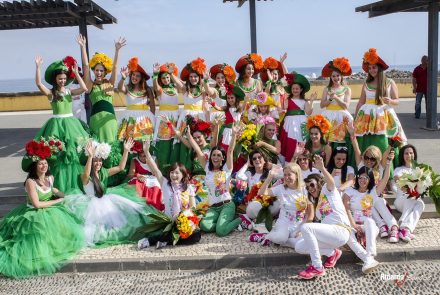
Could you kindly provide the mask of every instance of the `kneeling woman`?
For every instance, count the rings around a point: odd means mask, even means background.
[[[83,219],[87,245],[90,246],[104,246],[131,242],[130,238],[137,228],[147,223],[147,213],[152,213],[157,211],[152,207],[146,206],[144,200],[138,197],[135,189],[127,185],[123,185],[107,190],[107,182],[109,177],[118,173],[125,167],[129,151],[133,145],[133,140],[129,139],[124,144],[124,151],[119,166],[106,169],[102,167],[103,159],[106,159],[110,152],[110,146],[107,144],[98,144],[90,142],[85,146],[85,152],[88,157],[84,172],[81,176],[84,192],[86,194],[75,194],[66,196],[66,206],[77,216]]]
[[[306,269],[298,274],[301,279],[311,279],[315,277],[325,275],[325,271],[324,267],[329,268],[334,267],[338,259],[341,257],[342,253],[338,248],[342,246],[348,242],[351,234],[350,222],[347,215],[340,193],[336,188],[332,177],[329,172],[325,169],[323,160],[319,155],[314,156],[315,167],[320,170],[323,176],[315,174],[311,174],[304,180],[307,188],[310,201],[316,205],[315,216],[322,223],[306,223],[301,226],[302,239],[298,241],[295,246],[295,251],[302,254],[307,254],[311,256],[312,264]],[[378,265],[374,260],[366,260],[363,269],[364,272]],[[324,264],[322,264],[321,255],[328,257]]]
[[[149,152],[149,142],[144,142],[144,153],[146,156],[146,161],[151,169],[153,174],[158,180],[162,187],[164,208],[164,213],[173,220],[178,219],[181,214],[197,218],[191,210],[195,208],[195,192],[193,188],[189,183],[189,174],[184,165],[180,163],[173,163],[169,169],[169,173],[167,177],[163,175]],[[139,240],[138,245],[138,249],[142,249],[154,244],[159,248],[168,244],[172,245],[174,240],[172,231],[166,232],[168,233],[156,235]],[[181,235],[176,244],[189,245],[199,242],[201,238],[201,234],[200,230],[196,229],[189,236],[184,238]]]
[[[233,153],[237,134],[239,127],[233,125],[231,137],[229,144],[229,148],[227,154],[222,147],[217,146],[211,149],[209,160],[207,161],[204,154],[198,145],[191,141],[190,142],[197,156],[198,160],[205,169],[206,174],[205,183],[208,189],[208,198],[209,208],[205,217],[201,220],[200,225],[201,230],[207,232],[215,232],[219,236],[225,236],[238,227],[241,222],[241,218],[235,218],[235,205],[232,201],[232,197],[229,191],[232,171],[233,167]]]
[[[27,195],[27,201],[10,212],[0,223],[0,273],[6,276],[20,278],[35,275],[51,274],[60,268],[66,260],[71,258],[80,250],[84,243],[84,237],[80,221],[67,211],[61,203],[64,199],[64,194],[53,187],[54,179],[49,173],[46,158],[50,157],[50,148],[42,143],[34,143],[42,147],[36,152],[30,152],[25,156],[28,175],[24,185]],[[47,150],[49,154],[43,155],[42,150]]]

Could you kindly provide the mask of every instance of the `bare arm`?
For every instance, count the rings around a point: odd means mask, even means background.
[[[349,124],[348,124],[347,128],[350,135],[350,137],[353,148],[355,159],[357,168],[362,161],[362,156],[361,152],[357,139],[355,135],[355,130],[353,124],[353,123]]]
[[[366,84],[364,84],[361,90],[361,94],[358,102],[356,108],[356,117],[359,110],[366,102],[365,85]]]
[[[191,134],[189,129],[188,128],[187,135],[188,141],[195,152],[198,160],[202,166],[203,167],[205,167],[206,163],[205,155],[204,154],[198,145],[195,141]]]
[[[317,99],[317,94],[315,91],[307,101],[306,99],[305,108],[305,112],[307,116],[311,115],[313,111],[313,101]]]
[[[110,168],[108,171],[109,175],[110,176],[114,175],[124,170],[128,157],[128,153],[129,151],[132,147],[134,143],[133,139],[131,138],[130,138],[124,142],[124,149],[123,154],[118,166]]]
[[[93,83],[93,81],[91,80],[89,64],[88,57],[86,49],[86,39],[81,35],[80,35],[76,38],[77,42],[80,46],[81,52],[83,71],[83,79],[86,85],[87,85],[87,89],[92,89]]]
[[[351,99],[351,89],[349,88],[348,87],[344,94],[344,98],[342,99],[335,95],[334,99],[339,106],[346,110],[347,109],[348,109]]]
[[[150,145],[150,144],[147,140],[145,143],[144,141],[143,149],[146,156],[146,160],[147,164],[151,169],[152,174],[157,178],[160,184],[162,184],[164,179],[163,175],[155,162],[152,157],[149,151]]]
[[[324,165],[324,162],[321,156],[315,155],[314,158],[314,166],[321,171],[321,175],[322,174],[327,187],[327,190],[331,192],[332,191],[335,189],[335,185],[334,180],[332,176],[327,170]]]
[[[118,84],[118,90],[123,93],[125,94],[127,93],[127,89],[125,84],[125,80],[128,76],[129,75],[129,71],[126,67],[122,67],[120,73],[121,71],[121,78]]]
[[[347,215],[349,219],[351,226],[357,230],[355,231],[359,231],[360,228],[362,228],[358,225],[356,223],[353,218],[353,217],[350,204],[350,197],[346,194],[344,192],[343,197],[343,201],[345,209],[347,213]]]
[[[345,182],[339,187],[339,191],[344,191],[348,188],[354,185],[355,181],[355,176],[352,174],[351,174],[347,176],[347,181]]]
[[[376,186],[376,191],[379,196],[385,189],[390,176],[390,170],[391,162],[394,158],[394,152],[395,151],[391,150],[387,158],[387,162],[386,162],[384,174],[382,178],[378,183]]]
[[[39,209],[40,208],[46,208],[61,202],[65,199],[61,198],[55,200],[45,201],[40,201],[38,197],[38,193],[37,193],[35,181],[28,179],[25,186],[31,202],[33,206],[34,207]]]
[[[234,126],[234,123],[232,127],[231,126],[232,132],[232,134],[228,149],[227,153],[226,162],[227,168],[232,171],[233,169],[233,163],[234,161],[233,156],[236,140],[237,133],[239,132],[240,128],[239,126]]]
[[[258,195],[265,195],[274,196],[274,195],[271,189],[269,189],[269,187],[274,177],[274,173],[271,169],[268,175],[268,176],[260,188],[258,192]]]
[[[313,222],[315,215],[314,208],[313,204],[309,203],[308,204],[306,210],[306,220],[303,222],[309,223]]]
[[[115,85],[117,77],[117,71],[119,55],[119,52],[122,47],[126,45],[126,41],[125,38],[119,38],[118,41],[115,42],[115,53],[113,62],[113,66],[111,76],[109,80],[109,83],[113,85]]]
[[[323,108],[327,107],[331,102],[327,99],[328,91],[327,87],[325,87],[323,91],[320,103],[320,107]]]
[[[256,143],[257,148],[258,147],[264,147],[270,151],[276,154],[277,155],[279,155],[281,150],[281,144],[279,140],[276,140],[274,144],[276,145],[272,145],[263,141],[264,140],[261,140]]]
[[[36,67],[35,82],[39,90],[45,95],[49,97],[50,95],[51,97],[51,90],[50,90],[42,83],[41,76],[41,66],[43,62],[43,60],[41,56],[37,56],[35,59]]]
[[[91,141],[89,141],[86,146],[85,149],[86,150],[88,154],[88,158],[82,174],[81,175],[82,184],[84,185],[84,186],[88,184],[91,171],[92,167],[92,162],[95,152],[96,148],[94,148]]]
[[[73,72],[78,83],[80,87],[75,89],[73,89],[71,90],[71,94],[74,96],[79,95],[87,91],[88,91],[88,89],[84,81],[81,77],[78,70],[78,66],[76,62],[73,69]]]

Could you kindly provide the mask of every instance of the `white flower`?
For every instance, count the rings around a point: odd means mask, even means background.
[[[97,143],[95,153],[95,157],[98,158],[107,159],[111,151],[111,147],[109,144],[105,143]]]

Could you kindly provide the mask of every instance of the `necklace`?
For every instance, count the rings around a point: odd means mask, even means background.
[[[256,88],[256,81],[257,80],[253,79],[253,82],[251,86],[249,87],[244,86],[241,81],[238,81],[239,86],[243,91],[249,93],[247,92],[251,92],[255,90]]]
[[[168,85],[168,87],[162,87],[163,92],[168,95],[173,96],[177,94],[177,91],[175,87],[174,89],[174,85]]]
[[[202,90],[200,85],[197,85],[197,86],[191,89],[191,95],[193,98],[197,98],[198,97],[202,94]]]

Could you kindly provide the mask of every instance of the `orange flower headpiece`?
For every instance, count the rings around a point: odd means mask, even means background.
[[[236,79],[236,75],[234,69],[229,65],[225,63],[221,64],[217,64],[211,67],[210,70],[210,77],[214,80],[215,80],[218,73],[223,73],[227,82],[229,83],[233,83]]]
[[[178,67],[173,63],[167,63],[160,66],[160,72],[162,73],[164,72],[169,73],[169,71],[170,67],[174,67],[173,74],[173,75],[177,76],[178,74]]]
[[[146,72],[138,63],[138,58],[136,57],[134,57],[129,60],[127,67],[131,73],[134,72],[138,72],[144,75],[144,76],[147,81],[150,77]]]
[[[331,127],[331,123],[322,115],[318,114],[320,115],[309,116],[307,120],[306,126],[309,131],[311,129],[309,128],[315,127],[319,128],[324,135],[328,133]]]
[[[272,57],[269,57],[264,60],[264,66],[260,74],[260,77],[262,81],[267,81],[268,79],[267,73],[266,70],[278,70],[279,74],[279,79],[283,78],[285,74],[281,62]]]
[[[240,58],[237,62],[235,68],[236,71],[240,73],[245,66],[251,63],[254,67],[254,74],[258,74],[263,69],[264,65],[262,58],[259,54],[253,53],[251,53],[241,57]]]
[[[377,53],[375,48],[371,48],[366,52],[364,54],[362,67],[364,71],[368,73],[368,65],[380,65],[384,71],[385,70],[388,69],[389,66],[383,61]]]
[[[194,60],[183,68],[180,76],[183,81],[187,81],[190,73],[193,72],[197,73],[200,77],[203,77],[204,72],[206,71],[206,67],[205,60],[199,57],[198,58]]]
[[[344,76],[349,76],[352,74],[352,70],[348,59],[344,57],[340,57],[334,59],[325,65],[323,69],[322,70],[322,76],[325,77],[330,77],[332,72],[332,71],[336,71],[340,73]]]

